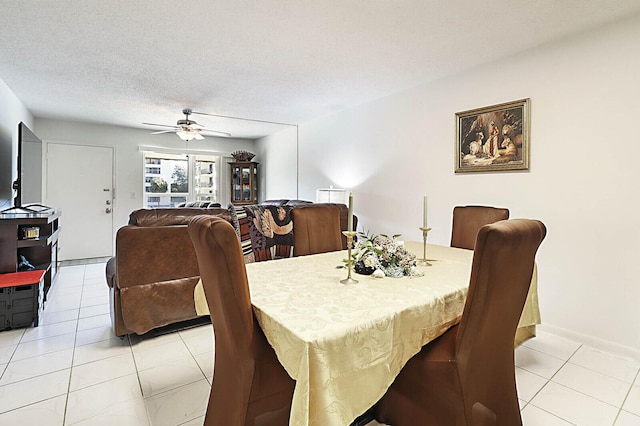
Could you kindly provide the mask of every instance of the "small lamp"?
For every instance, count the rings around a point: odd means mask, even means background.
[[[331,186],[329,188],[325,188],[317,189],[316,194],[316,203],[336,203],[343,204],[347,205],[349,195],[347,189],[336,189]]]

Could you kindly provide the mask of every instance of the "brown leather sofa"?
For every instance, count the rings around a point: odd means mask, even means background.
[[[192,244],[187,231],[187,225],[194,216],[205,214],[219,216],[231,222],[231,217],[227,209],[219,208],[175,208],[171,209],[141,209],[131,213],[128,225],[119,229],[116,236],[116,256],[109,260],[106,269],[107,283],[110,289],[111,318],[114,331],[117,336],[133,333],[142,334],[152,329],[173,323],[193,319],[197,317],[193,303],[193,290],[199,279],[197,262]]]
[[[119,229],[116,236],[116,256],[109,260],[106,269],[106,277],[110,292],[111,319],[115,334],[120,337],[130,333],[143,334],[153,329],[171,324],[198,318],[194,304],[194,289],[200,277],[196,256],[186,226],[195,215],[215,215],[233,223],[230,211],[225,208],[169,208],[167,209],[140,209],[131,213],[128,225]],[[340,211],[341,229],[347,230],[348,208],[341,204],[334,204]],[[313,208],[322,204],[300,203],[290,203],[291,208]],[[354,215],[354,228],[357,224],[357,219]]]

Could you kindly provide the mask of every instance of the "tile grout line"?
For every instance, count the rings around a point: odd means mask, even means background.
[[[205,379],[205,380],[209,381],[206,373],[200,365],[195,357],[196,356],[191,350],[188,345],[187,345],[183,336],[179,331],[178,334],[182,342],[185,346],[187,350],[203,375]],[[215,357],[215,351],[214,353],[213,357],[214,355]]]
[[[584,366],[571,362],[571,360],[581,348],[589,348],[588,345],[581,344],[565,359],[564,359],[530,347],[524,346],[528,349],[548,356],[563,361],[560,367],[548,379],[538,374],[521,367],[523,371],[544,379],[544,383],[541,387],[522,407],[521,412],[528,406],[531,405],[535,408],[542,411],[547,414],[570,424],[575,424],[532,403],[532,402],[539,394],[559,373],[567,364],[576,365],[586,370],[600,374],[607,377],[616,378]],[[65,400],[64,413],[62,418],[65,426],[67,423],[67,412],[70,393],[71,376],[74,368],[73,363],[75,359],[78,340],[78,336],[80,325],[80,309],[82,305],[82,298],[90,289],[85,286],[94,284],[87,284],[87,279],[92,281],[96,280],[95,274],[97,270],[87,267],[85,263],[82,278],[82,286],[80,290],[81,295],[80,304],[77,309],[77,319],[76,330],[73,342],[72,360],[70,370],[69,382],[67,385],[67,392],[65,396]],[[134,352],[132,339],[128,339],[127,344],[132,356],[139,387],[142,395],[142,386]],[[189,352],[190,356],[196,363],[201,372],[204,376],[206,381],[209,381],[203,369],[197,361],[194,354],[190,348],[186,345],[185,336],[178,331],[178,335],[180,340],[186,347]],[[632,380],[630,387],[620,407],[617,412],[613,422],[618,421],[622,411],[625,402],[629,399],[629,395],[634,386],[634,381]],[[577,393],[582,394],[595,399],[611,406],[611,404],[571,388],[556,382],[553,383]],[[12,353],[11,358],[12,359],[19,345],[25,337],[24,329]],[[147,425],[152,425],[152,420],[148,411],[145,410]],[[639,381],[640,371],[636,368],[635,381]],[[187,386],[192,383],[186,383],[175,389]],[[39,401],[34,403],[28,404],[25,407],[43,402]],[[179,424],[185,424],[190,422],[194,419],[191,419]],[[90,273],[91,277],[87,278],[88,269],[91,269]],[[161,395],[172,390],[167,390],[156,395]],[[42,401],[46,401],[59,397],[55,396]],[[609,353],[605,351],[600,351],[606,354]],[[74,268],[80,266],[74,264]],[[3,371],[0,378],[5,372]],[[637,384],[640,386],[640,382]]]
[[[640,377],[640,368],[636,373],[634,380],[628,390],[621,404],[621,406],[618,412],[614,421],[614,425],[618,419],[629,396],[635,385],[635,383]]]
[[[48,338],[56,338],[62,335],[48,336],[23,342],[26,334],[27,328],[21,328],[22,331],[14,349],[5,368],[0,376],[0,378],[5,374],[11,361],[18,362],[28,359],[63,351],[64,349],[59,350],[24,358],[19,360],[14,359],[16,353],[20,344],[26,344],[39,341],[40,340]],[[57,398],[63,395],[57,395],[51,397],[29,403],[0,413],[3,414],[18,410]],[[9,383],[3,386],[13,385],[23,381],[45,376],[52,373],[67,370],[62,368],[61,370],[57,370],[47,373],[40,374],[14,382]],[[68,399],[69,393],[71,373],[71,365],[69,368],[69,382],[67,385],[67,389],[65,397],[65,417],[66,415],[66,403]],[[74,341],[73,354],[75,354],[75,340],[77,332],[77,322],[76,325],[76,332],[74,332]],[[84,285],[84,271],[83,273],[83,287]],[[72,366],[73,364],[73,355],[72,356]],[[63,333],[67,335],[72,333]]]
[[[551,412],[545,409],[533,404],[529,404],[532,406],[562,421],[572,425],[574,426],[578,426],[576,424]]]
[[[627,358],[621,357],[616,354],[606,352],[588,345],[580,344],[576,350],[565,360],[562,365],[553,375],[549,380],[551,380],[566,364],[570,364],[584,369],[607,377],[621,382],[633,385],[633,381],[629,382],[586,366],[573,362],[571,362],[571,358],[582,348],[590,348],[607,355],[611,355],[613,357],[624,360],[628,360]],[[559,360],[563,360],[564,359],[557,356],[549,354],[540,350],[525,346],[528,349],[539,353],[548,356],[552,357]],[[540,377],[544,377],[526,368],[521,366],[516,366],[530,373],[538,375]],[[640,370],[640,367],[637,368]]]
[[[67,392],[65,396],[65,404],[63,416],[63,426],[67,424],[68,407],[69,399],[71,392],[71,383],[73,375],[74,370],[74,363],[76,354],[77,340],[77,335],[79,326],[80,316],[80,307],[82,300],[82,295],[84,291],[85,278],[86,270],[86,265],[83,272],[82,283],[80,294],[80,303],[78,307],[77,312],[76,331],[74,337],[73,353],[72,357],[70,370],[69,379],[67,386]]]
[[[582,346],[582,344],[580,344],[563,363],[550,378],[546,378],[523,367],[519,366],[518,368],[521,368],[529,373],[545,379],[545,383],[535,393],[520,411],[521,413],[526,407],[530,405],[551,415],[559,419],[567,422],[573,424],[573,423],[550,412],[532,403],[535,398],[552,380],[552,379],[569,361]],[[563,360],[555,356],[527,346],[524,346],[528,349],[558,359]]]
[[[552,376],[538,392],[539,393],[549,382],[553,381],[553,383],[586,396],[608,405],[617,409],[616,415],[612,423],[614,425],[622,410],[626,397],[622,402],[619,408],[613,405],[596,397],[592,396],[581,391],[562,384],[558,382],[552,380],[559,372],[565,365],[570,364],[580,367],[592,372],[597,373],[618,381],[625,382],[616,378],[584,366],[570,362],[571,358],[583,347],[589,347],[581,344],[571,355],[566,361]],[[634,384],[632,383],[627,393],[627,397],[630,392]],[[542,409],[542,408],[536,406],[537,408]],[[638,373],[636,373],[637,378]],[[561,419],[566,421],[566,419]]]

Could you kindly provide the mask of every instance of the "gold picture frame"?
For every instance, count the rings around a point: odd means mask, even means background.
[[[456,113],[455,173],[521,170],[529,170],[529,147],[530,143],[529,112],[529,105],[529,98]]]

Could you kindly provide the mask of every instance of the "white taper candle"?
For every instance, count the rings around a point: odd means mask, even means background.
[[[428,223],[427,219],[428,207],[428,199],[427,195],[424,195],[424,199],[423,216],[423,227],[426,228],[427,228],[427,223]]]
[[[351,191],[349,196],[348,215],[348,231],[351,232],[353,231],[353,194]]]

